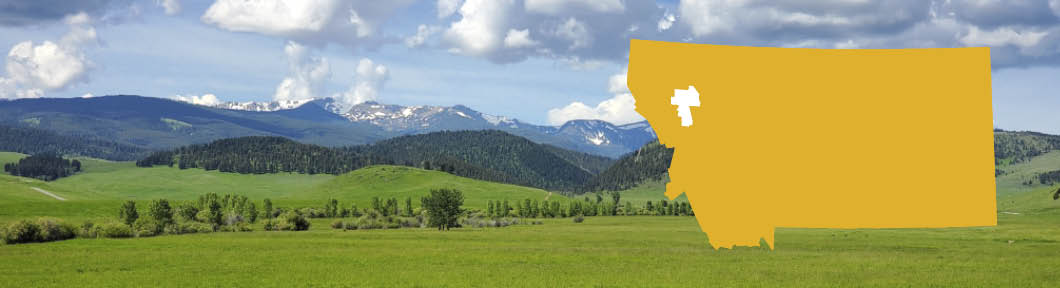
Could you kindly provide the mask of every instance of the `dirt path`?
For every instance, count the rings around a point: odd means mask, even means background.
[[[61,201],[66,201],[66,199],[52,193],[48,191],[35,187],[29,187],[32,189],[36,191],[54,198]]]
[[[546,201],[549,200],[549,199],[552,194],[552,193],[553,192],[549,191],[544,200]]]

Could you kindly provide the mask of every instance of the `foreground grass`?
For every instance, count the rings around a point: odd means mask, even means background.
[[[1002,216],[1000,226],[987,228],[871,230],[781,229],[777,232],[777,249],[712,250],[692,217],[591,217],[579,225],[567,219],[546,220],[546,224],[484,229],[457,229],[446,233],[428,229],[357,231],[330,231],[318,220],[311,231],[287,232],[220,233],[133,239],[83,239],[37,244],[0,246],[0,282],[7,286],[57,287],[70,286],[241,286],[245,287],[436,286],[582,286],[815,286],[946,286],[979,287],[1020,286],[1054,287],[1058,282],[1054,267],[1060,253],[1060,231],[1055,220],[1034,216]]]

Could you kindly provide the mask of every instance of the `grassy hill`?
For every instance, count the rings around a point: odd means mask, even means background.
[[[488,200],[512,200],[514,205],[515,200],[529,199],[540,200],[566,200],[566,197],[535,188],[481,181],[457,176],[442,172],[402,166],[379,165],[360,169],[338,176],[298,196],[299,198],[318,199],[326,199],[333,198],[342,201],[355,201],[359,206],[369,203],[372,196],[403,199],[413,197],[414,206],[418,206],[419,197],[425,195],[431,188],[454,188],[461,191],[465,197],[465,207],[485,208]]]
[[[270,197],[277,206],[297,207],[304,206],[322,206],[328,198],[338,199],[344,207],[354,202],[360,207],[368,207],[373,196],[402,199],[412,197],[414,206],[419,207],[419,197],[427,194],[431,188],[457,188],[465,194],[465,207],[485,209],[487,200],[546,199],[561,200],[566,198],[558,194],[552,194],[540,189],[482,181],[455,176],[447,173],[400,166],[372,166],[337,176],[322,174],[313,175],[292,173],[260,174],[242,174],[168,167],[137,168],[132,162],[116,162],[87,158],[77,158],[83,162],[84,172],[50,182],[0,174],[0,221],[40,216],[51,216],[71,219],[113,218],[121,202],[126,200],[147,201],[160,198],[172,200],[192,200],[203,194],[210,193],[245,195],[257,202]],[[13,162],[26,155],[0,151],[0,163]],[[32,188],[44,189],[68,200],[60,201],[38,192]]]

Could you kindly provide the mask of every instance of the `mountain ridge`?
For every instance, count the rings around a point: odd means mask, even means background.
[[[534,142],[576,151],[616,158],[638,148],[656,136],[646,122],[617,125],[598,120],[572,120],[560,126],[548,126],[526,123],[514,118],[483,113],[463,105],[445,106],[407,106],[366,102],[346,108],[331,98],[276,102],[228,102],[212,106],[196,104],[170,99],[129,95],[114,95],[85,98],[50,98],[20,99],[0,102],[0,123],[29,126],[67,135],[91,135],[147,149],[164,149],[228,138],[246,136],[281,136],[308,143],[329,146],[344,146],[366,144],[399,136],[444,131],[479,130],[500,130],[529,139]]]

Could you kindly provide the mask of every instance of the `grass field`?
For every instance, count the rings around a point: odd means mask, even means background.
[[[1060,256],[1060,202],[1050,198],[1054,187],[1033,186],[1014,191],[999,176],[998,227],[934,229],[777,229],[775,251],[762,248],[712,250],[693,217],[624,216],[588,218],[578,225],[569,219],[545,219],[543,225],[518,225],[501,228],[463,228],[445,232],[426,229],[339,231],[328,229],[328,219],[315,219],[309,232],[267,232],[217,233],[126,239],[79,239],[37,244],[0,245],[0,286],[15,287],[151,286],[334,287],[366,286],[483,287],[530,286],[672,286],[695,287],[736,286],[826,286],[1057,287],[1060,283],[1056,269]],[[530,188],[482,182],[429,171],[383,165],[340,176],[283,174],[247,175],[168,168],[135,168],[128,164],[85,159],[86,172],[50,183],[0,175],[0,222],[46,215],[75,220],[114,217],[119,202],[126,199],[146,200],[164,196],[176,200],[191,199],[205,192],[244,194],[256,200],[270,196],[280,205],[321,205],[327,197],[360,202],[373,195],[403,197],[440,185],[465,190],[473,207],[483,198],[513,195],[543,199],[548,192]],[[624,193],[623,201],[662,199],[663,182],[650,182]],[[30,190],[29,186],[43,188],[71,200],[62,202]],[[0,162],[18,159],[19,155],[0,153]]]

